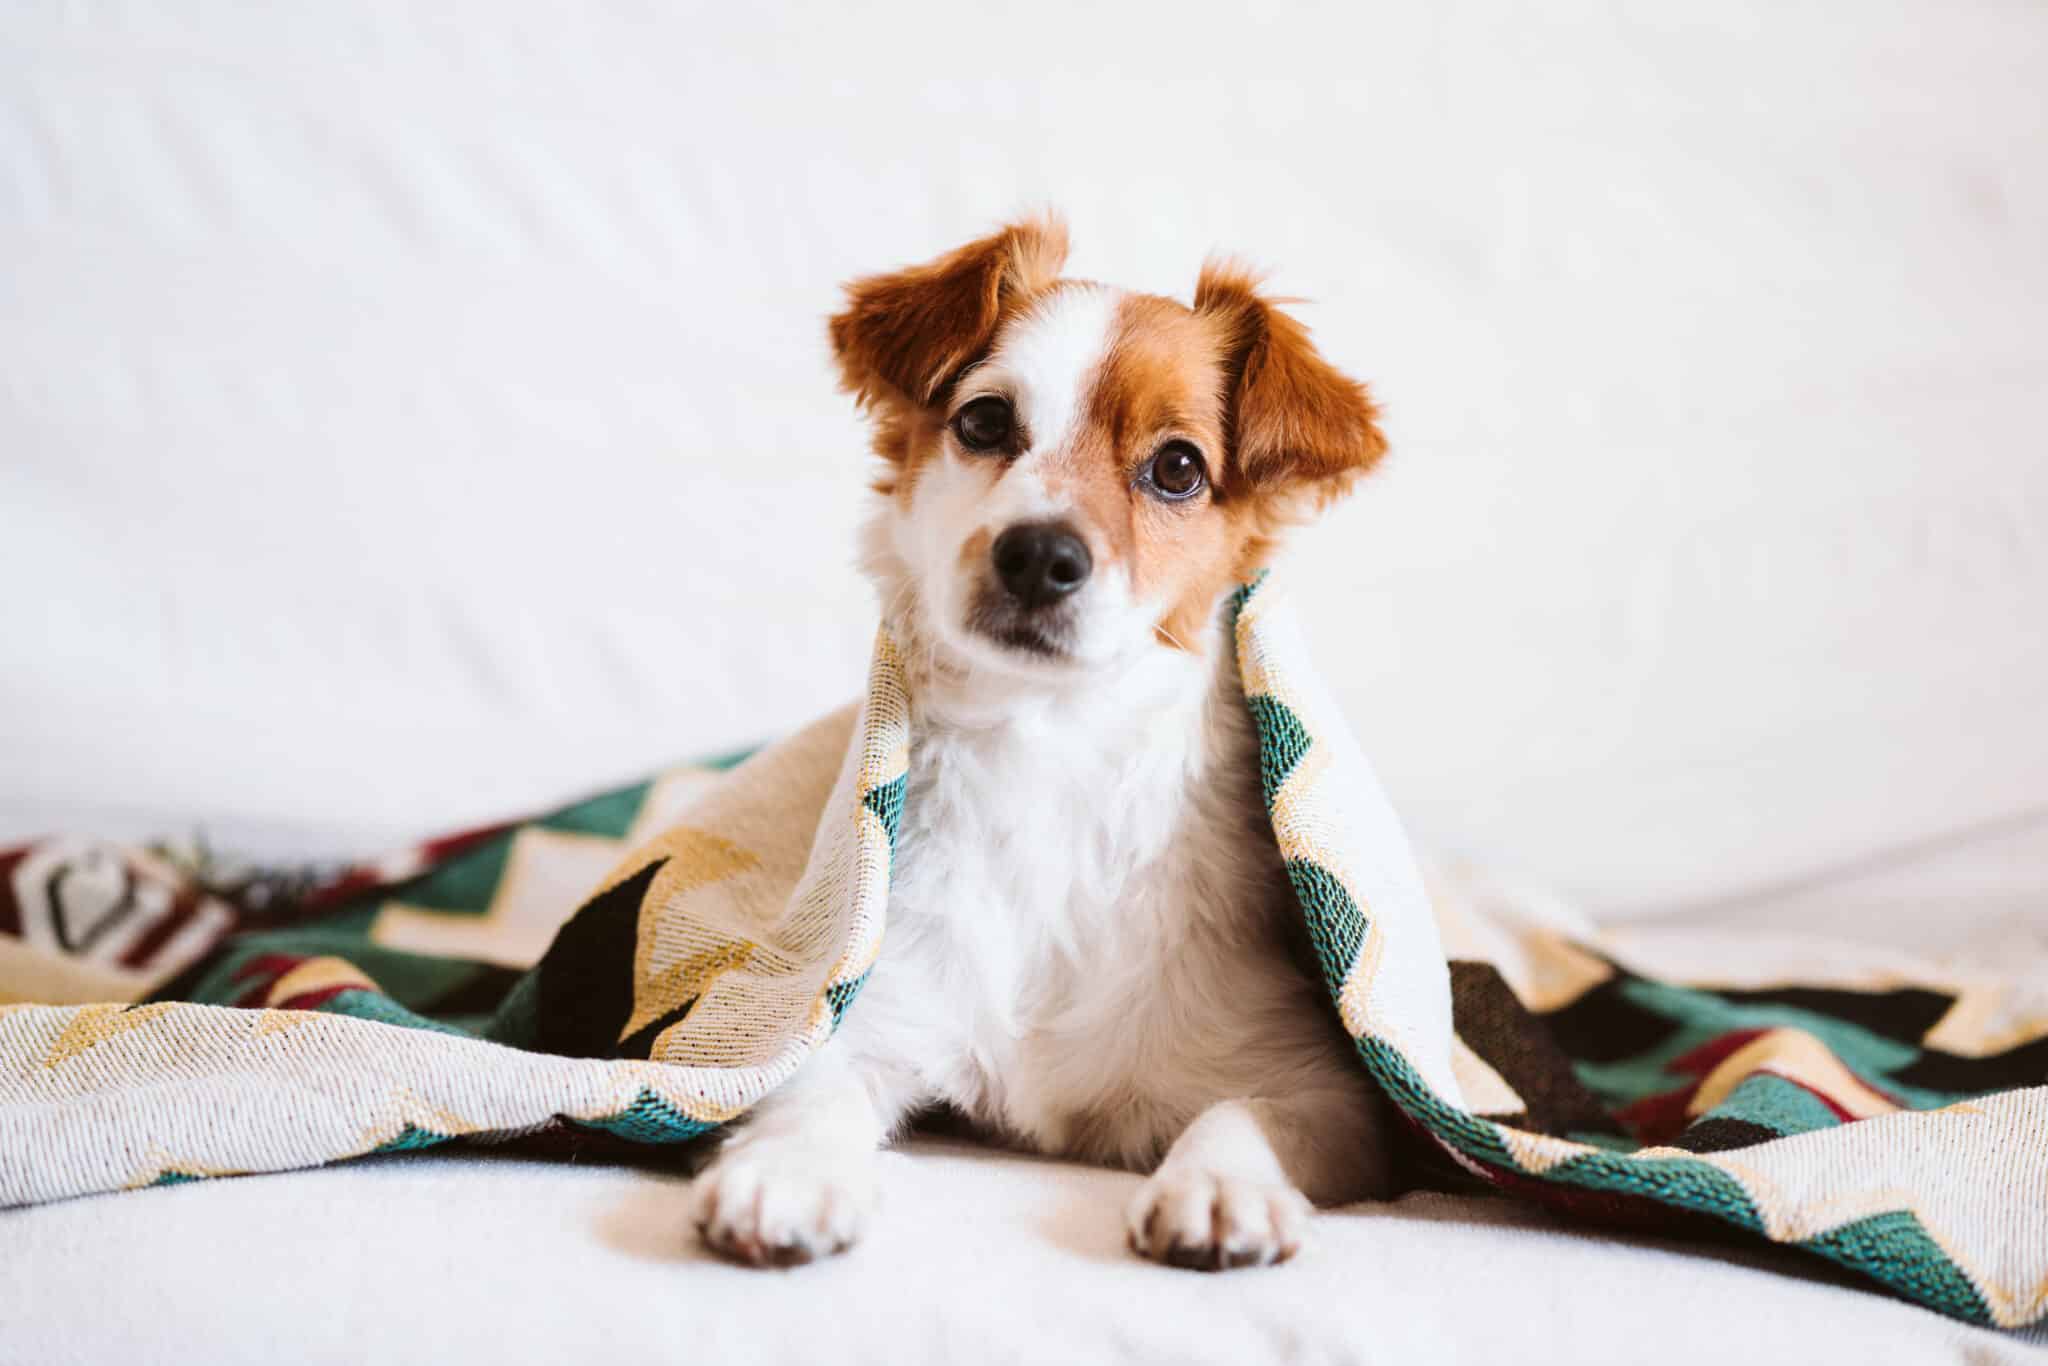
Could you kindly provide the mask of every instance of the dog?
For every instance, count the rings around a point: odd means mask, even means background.
[[[1270,559],[1286,532],[1344,494],[1385,452],[1374,400],[1316,352],[1308,333],[1241,265],[1213,260],[1201,270],[1191,304],[1064,277],[1066,230],[1052,217],[1023,220],[925,264],[852,282],[828,333],[845,388],[870,417],[881,466],[863,556],[905,664],[913,708],[908,787],[881,956],[839,1031],[719,1149],[690,1191],[695,1227],[711,1250],[745,1264],[791,1266],[855,1243],[877,1206],[877,1150],[921,1112],[943,1107],[987,1133],[1031,1150],[1148,1173],[1125,1216],[1131,1249],[1168,1264],[1213,1269],[1279,1263],[1302,1247],[1315,1206],[1385,1195],[1392,1179],[1392,1113],[1368,1079],[1300,945],[1300,917],[1264,811],[1257,745],[1222,617],[1225,597]]]

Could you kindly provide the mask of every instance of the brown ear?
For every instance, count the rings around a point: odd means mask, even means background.
[[[1340,373],[1317,353],[1306,327],[1258,292],[1259,277],[1240,264],[1211,260],[1201,270],[1194,299],[1195,312],[1214,318],[1224,331],[1231,454],[1225,472],[1225,487],[1264,491],[1290,484],[1312,493],[1317,504],[1341,494],[1383,456],[1386,444],[1377,424],[1378,410],[1364,386]]]
[[[865,405],[896,396],[920,406],[930,403],[953,377],[990,345],[1006,312],[1056,281],[1068,251],[1065,226],[1049,215],[1013,224],[924,265],[858,280],[847,286],[848,306],[830,320],[829,333],[845,387]]]

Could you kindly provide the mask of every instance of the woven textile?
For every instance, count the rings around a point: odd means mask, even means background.
[[[289,879],[232,879],[163,855],[57,839],[0,855],[0,1205],[291,1167],[463,1140],[551,1146],[679,1144],[730,1121],[791,1075],[855,1002],[882,942],[893,846],[905,794],[909,702],[892,643],[879,638],[864,700],[741,762],[686,767],[533,820],[435,841],[375,865]],[[1275,587],[1241,589],[1230,606],[1240,672],[1261,740],[1265,800],[1331,1000],[1367,1067],[1450,1175],[1607,1222],[1762,1238],[1811,1251],[1943,1314],[2008,1327],[2048,1317],[2048,990],[2040,983],[1959,982],[1936,971],[1847,979],[1818,962],[1774,966],[1727,944],[1655,973],[1551,922],[1472,904],[1433,906],[1396,820],[1310,663]]]

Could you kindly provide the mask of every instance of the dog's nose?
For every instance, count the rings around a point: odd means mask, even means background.
[[[1087,580],[1092,568],[1092,558],[1086,544],[1068,526],[1054,522],[1013,526],[996,538],[991,551],[995,572],[1010,595],[1029,608],[1043,606],[1071,594]]]

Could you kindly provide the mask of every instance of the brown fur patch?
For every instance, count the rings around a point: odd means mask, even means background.
[[[1003,322],[1055,283],[1067,252],[1066,229],[1055,216],[1020,221],[925,264],[857,280],[847,286],[847,306],[829,320],[828,332],[844,388],[873,416],[872,448],[886,463],[873,485],[883,495],[908,496],[920,468],[942,448],[943,425],[934,407],[958,373],[986,353]]]
[[[976,531],[966,539],[961,548],[959,559],[962,568],[974,572],[988,562],[995,533],[987,527]]]
[[[1083,429],[1047,469],[1048,486],[1071,500],[1105,560],[1126,559],[1137,592],[1165,596],[1171,604],[1155,629],[1163,644],[1193,650],[1218,599],[1268,560],[1285,528],[1319,510],[1379,458],[1384,448],[1369,395],[1316,354],[1306,328],[1257,295],[1250,277],[1230,267],[1206,267],[1192,309],[1156,295],[1124,297],[1097,376],[1085,403]],[[1187,440],[1203,454],[1211,488],[1182,503],[1160,500],[1141,486],[1140,474],[1168,440]]]
[[[1231,379],[1230,430],[1235,481],[1248,488],[1287,482],[1330,498],[1340,494],[1384,455],[1386,443],[1377,425],[1378,411],[1365,386],[1341,374],[1317,353],[1307,328],[1257,292],[1258,277],[1240,264],[1212,260],[1202,268],[1195,293],[1194,311],[1214,321],[1229,342]]]
[[[880,494],[908,499],[920,472],[942,449],[944,426],[939,410],[899,403],[889,402],[876,406],[873,417],[872,449],[885,460],[885,465],[872,482],[872,487]]]
[[[1223,555],[1188,567],[1183,591],[1162,623],[1162,630],[1182,640],[1190,640],[1227,589],[1264,568],[1287,529],[1309,519],[1343,494],[1384,455],[1386,444],[1378,425],[1378,410],[1365,386],[1336,371],[1315,349],[1307,328],[1257,292],[1258,277],[1238,264],[1214,261],[1204,265],[1195,291],[1194,312],[1215,328],[1225,358],[1227,459],[1216,473],[1216,506],[1226,525]]]
[[[1229,531],[1211,489],[1178,504],[1161,500],[1142,485],[1142,473],[1168,441],[1184,440],[1200,451],[1213,476],[1226,465],[1223,347],[1215,329],[1184,305],[1158,296],[1130,295],[1121,300],[1112,334],[1084,410],[1089,449],[1075,453],[1086,474],[1074,479],[1077,508],[1110,539],[1110,559],[1127,559],[1135,591],[1148,595],[1164,588],[1177,605],[1155,629],[1161,641],[1177,648],[1194,648],[1200,622],[1188,623],[1178,605],[1198,583],[1219,577],[1209,569],[1227,556]]]
[[[828,333],[844,386],[875,418],[873,448],[891,467],[876,483],[884,493],[906,488],[918,462],[937,449],[938,428],[930,410],[962,370],[986,353],[1003,321],[1055,282],[1068,250],[1064,224],[1050,215],[1015,223],[925,264],[857,280],[846,286],[847,306],[829,320]]]

